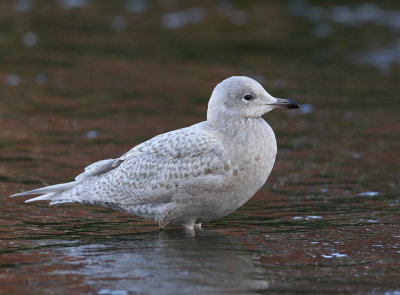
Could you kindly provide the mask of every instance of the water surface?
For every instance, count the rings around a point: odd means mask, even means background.
[[[355,1],[349,3],[310,1],[203,2],[192,5],[169,1],[37,1],[8,1],[0,5],[0,197],[0,289],[7,294],[217,294],[287,293],[396,294],[400,292],[400,244],[399,183],[400,173],[398,108],[400,77],[398,53],[399,27],[397,20],[400,9],[397,1],[387,1],[381,6]],[[203,230],[191,234],[174,226],[160,232],[156,225],[136,217],[98,207],[70,204],[50,206],[44,203],[24,204],[24,197],[8,199],[8,195],[19,191],[71,180],[88,164],[101,159],[118,157],[136,144],[157,134],[204,120],[208,98],[215,84],[226,77],[237,74],[252,76],[261,82],[272,95],[294,99],[304,106],[300,111],[275,110],[265,117],[275,131],[279,150],[275,166],[265,186],[241,209],[225,218],[205,225]]]

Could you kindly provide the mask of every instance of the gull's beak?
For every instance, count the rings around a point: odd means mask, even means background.
[[[299,106],[295,101],[288,99],[276,98],[277,102],[276,103],[268,104],[271,106],[275,108],[282,108],[295,109],[300,108],[300,104]]]

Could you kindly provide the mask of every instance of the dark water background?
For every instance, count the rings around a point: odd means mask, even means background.
[[[217,294],[282,293],[400,294],[400,159],[399,155],[400,1],[377,1],[373,4],[362,1],[218,1],[137,0],[115,1],[64,0],[52,1],[17,0],[0,2],[0,256],[0,294]],[[275,110],[265,118],[276,132],[279,151],[274,169],[264,188],[237,212],[221,220],[206,225],[193,236],[174,226],[162,232],[153,224],[136,217],[93,206],[71,205],[23,204],[24,198],[9,199],[8,195],[19,191],[71,180],[87,165],[100,159],[117,157],[135,145],[157,134],[204,120],[208,98],[214,86],[225,77],[238,74],[254,77],[274,96],[294,99],[304,106],[300,111]]]

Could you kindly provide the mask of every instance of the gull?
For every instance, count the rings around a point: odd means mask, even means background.
[[[155,221],[161,229],[170,224],[181,225],[190,230],[201,227],[201,223],[208,222],[221,218],[235,211],[250,199],[264,184],[269,176],[275,161],[277,150],[276,138],[272,129],[262,116],[275,108],[295,109],[300,107],[295,101],[272,97],[257,81],[245,76],[233,76],[222,81],[214,88],[208,104],[207,120],[188,127],[168,132],[154,137],[134,147],[119,158],[102,160],[90,165],[71,182],[53,185],[15,194],[10,197],[37,194],[41,194],[24,202],[47,200],[52,204],[73,202],[107,207]]]

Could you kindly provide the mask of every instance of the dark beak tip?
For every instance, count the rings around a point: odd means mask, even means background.
[[[294,101],[293,100],[289,100],[290,104],[289,102],[288,109],[298,109],[302,107]]]

